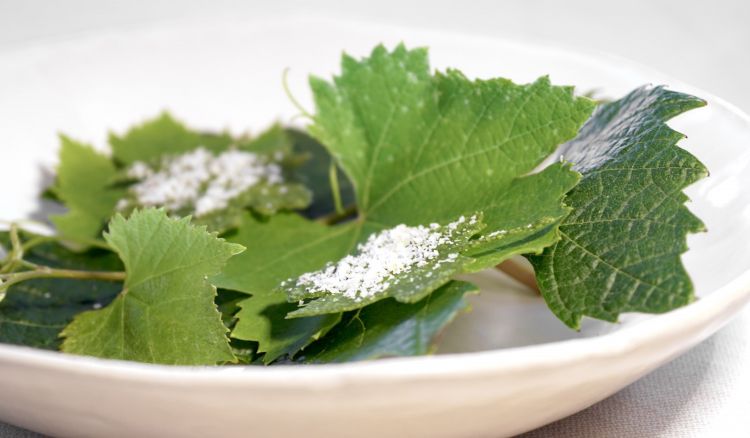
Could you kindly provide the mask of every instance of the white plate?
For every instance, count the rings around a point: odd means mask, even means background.
[[[472,314],[460,317],[442,340],[442,355],[327,366],[190,368],[157,366],[102,360],[0,345],[0,420],[56,436],[196,436],[233,435],[330,437],[339,436],[505,436],[525,431],[576,412],[608,396],[690,348],[720,328],[750,298],[750,192],[742,188],[750,186],[750,118],[712,95],[624,60],[559,48],[397,28],[309,19],[259,23],[229,22],[173,25],[157,29],[98,35],[34,46],[0,54],[0,133],[2,142],[0,219],[22,218],[31,214],[41,181],[38,167],[54,164],[58,130],[103,147],[109,127],[119,130],[166,107],[192,125],[206,128],[259,129],[276,119],[288,122],[296,112],[280,88],[283,68],[292,67],[291,88],[303,103],[311,107],[304,76],[310,72],[326,76],[336,71],[341,50],[363,56],[378,42],[429,46],[434,67],[455,66],[474,77],[506,76],[524,83],[549,72],[554,83],[576,85],[583,90],[595,88],[615,98],[644,83],[663,84],[708,99],[709,106],[680,117],[670,124],[691,137],[680,143],[707,164],[713,176],[689,189],[692,210],[705,220],[711,232],[689,237],[691,251],[683,257],[701,298],[688,307],[661,316],[627,315],[616,325],[587,320],[581,333],[571,332],[555,319],[541,301],[494,272],[480,278],[483,289]]]

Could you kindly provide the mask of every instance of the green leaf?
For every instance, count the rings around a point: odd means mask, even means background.
[[[51,279],[37,279],[17,284],[9,289],[5,298],[0,304],[0,342],[52,350],[57,350],[61,341],[59,335],[63,328],[72,321],[73,317],[81,312],[105,306],[111,302],[121,289],[121,283],[89,280]],[[116,271],[122,269],[122,265],[117,256],[109,252],[98,250],[92,250],[85,253],[74,253],[56,243],[44,243],[26,252],[25,259],[36,264],[57,268],[102,271]]]
[[[75,243],[79,249],[86,249],[92,240],[99,237],[104,226],[114,213],[119,200],[128,197],[122,170],[117,168],[113,159],[95,151],[90,147],[63,136],[56,184],[50,192],[70,209],[68,213],[51,218],[61,235]],[[111,134],[110,139],[115,161],[128,165],[137,161],[155,163],[165,155],[188,152],[200,146],[215,152],[225,151],[235,140],[226,133],[214,134],[189,130],[166,113],[132,129],[122,137]],[[258,186],[250,190],[228,208],[227,214],[210,216],[200,222],[218,230],[224,230],[236,224],[236,213],[250,204],[262,213],[269,214],[281,208],[305,208],[309,203],[309,192],[299,184],[286,184],[274,187]],[[277,126],[256,139],[240,142],[243,147],[270,153],[274,147],[287,152],[291,149],[291,142]],[[280,131],[283,139],[277,138]],[[180,212],[187,215],[192,212]]]
[[[130,176],[125,182],[132,183],[120,206],[120,212],[125,213],[138,208],[165,207],[172,216],[193,216],[193,223],[207,226],[209,230],[222,232],[237,226],[243,213],[249,208],[262,215],[271,215],[281,210],[304,209],[311,203],[311,193],[305,186],[296,182],[294,169],[298,166],[300,159],[292,153],[292,144],[288,134],[277,124],[256,138],[242,137],[235,140],[230,137],[212,146],[206,146],[205,140],[209,134],[192,132],[183,127],[165,115],[158,120],[134,129],[125,138],[136,138],[123,146],[113,139],[113,147],[139,154],[128,158],[145,157],[135,161],[124,173]],[[251,175],[257,175],[256,182],[231,198],[220,200],[226,202],[208,211],[202,211],[197,207],[200,201],[216,199],[228,187],[232,188],[239,180],[221,181],[228,173],[209,171],[217,164],[226,167],[243,159],[248,161],[243,165],[235,165],[233,170],[244,169]],[[159,184],[170,188],[169,196],[177,200],[173,206],[163,198],[142,200],[141,184],[147,184],[147,194],[152,195],[154,190],[148,181],[151,177],[159,179]],[[174,184],[175,179],[184,174],[198,176],[201,180],[189,179]],[[179,192],[181,186],[192,187],[192,195]],[[138,148],[139,144],[151,144],[149,148]],[[225,156],[220,160],[221,153],[236,154]],[[194,150],[199,146],[209,151]],[[195,169],[188,173],[187,168]],[[271,176],[279,178],[272,181]],[[170,144],[165,138],[172,139]],[[159,146],[164,144],[177,146]],[[237,151],[246,152],[238,155]]]
[[[229,241],[247,246],[249,250],[231,259],[221,274],[210,279],[217,287],[245,292],[253,296],[239,303],[241,309],[236,316],[238,320],[232,332],[232,338],[259,342],[259,352],[265,353],[264,362],[268,363],[286,354],[292,354],[328,329],[340,319],[340,315],[329,315],[304,319],[286,320],[284,315],[295,309],[297,305],[287,303],[285,294],[275,290],[276,286],[287,278],[320,268],[330,261],[341,257],[350,251],[356,231],[352,223],[331,227],[327,227],[292,214],[279,214],[269,219],[266,224],[247,214],[236,234],[228,237]]]
[[[112,303],[105,308],[80,314],[63,332],[64,340],[62,350],[71,353],[154,363],[195,365],[221,363],[235,360],[226,335],[227,331],[214,302],[216,290],[205,278],[218,274],[229,258],[243,250],[242,246],[225,242],[201,228],[191,226],[188,218],[178,220],[168,218],[163,210],[150,209],[134,212],[129,219],[115,215],[104,238],[124,262],[127,275],[123,290]]]
[[[379,45],[367,59],[357,60],[344,55],[341,74],[331,84],[315,77],[311,82],[317,110],[310,132],[329,148],[354,183],[361,221],[385,226],[426,224],[432,222],[446,223],[461,215],[469,216],[481,210],[488,226],[485,233],[531,226],[524,232],[529,238],[567,214],[561,202],[562,195],[576,183],[577,175],[557,164],[548,172],[528,175],[563,142],[572,138],[593,110],[590,99],[574,97],[572,88],[551,86],[546,76],[529,85],[517,85],[506,79],[469,80],[456,70],[431,75],[425,49],[407,50],[401,45],[391,52]],[[540,199],[527,197],[531,190],[538,193],[551,188],[552,192]],[[494,242],[502,248],[507,241],[501,237]]]
[[[124,194],[123,190],[112,185],[117,175],[117,171],[110,158],[97,152],[88,146],[61,135],[60,161],[57,178],[53,191],[58,198],[66,205],[69,211],[62,215],[52,216],[51,219],[62,236],[79,241],[89,241],[99,237],[104,226],[112,214],[118,201]]]
[[[687,199],[681,189],[708,175],[705,167],[693,156],[675,145],[684,136],[668,127],[665,122],[676,115],[706,104],[698,98],[664,89],[643,87],[632,92],[620,100],[602,105],[582,129],[578,137],[563,147],[562,153],[583,175],[583,179],[567,196],[566,203],[574,209],[560,227],[561,240],[541,255],[529,257],[534,266],[541,291],[551,310],[569,327],[578,328],[583,315],[615,322],[621,312],[661,313],[689,303],[694,299],[692,285],[679,257],[687,250],[686,234],[704,230],[704,225],[683,205]]]
[[[109,140],[114,158],[122,164],[129,165],[139,161],[146,162],[153,162],[163,155],[178,154],[188,152],[202,146],[214,152],[225,151],[234,140],[227,133],[217,134],[201,133],[190,130],[166,112],[155,118],[130,129],[122,137],[110,132]]]
[[[401,224],[414,225],[435,223],[446,224],[462,215],[471,216],[481,211],[486,225],[477,245],[462,245],[461,254],[472,256],[472,260],[462,258],[460,266],[433,281],[412,283],[422,285],[412,295],[421,297],[448,281],[453,273],[484,269],[518,253],[539,252],[557,239],[557,224],[569,212],[560,199],[578,181],[578,175],[558,162],[537,173],[529,174],[564,141],[573,137],[592,109],[589,99],[574,97],[570,87],[553,87],[545,77],[529,85],[517,85],[505,79],[469,80],[456,70],[430,75],[425,49],[407,50],[401,45],[391,52],[379,45],[368,58],[358,61],[344,55],[341,75],[331,84],[315,77],[311,81],[317,112],[310,130],[335,156],[354,184],[358,205],[361,242],[372,232]],[[294,315],[306,315],[328,311],[351,310],[357,304],[332,293],[309,303]],[[315,296],[302,294],[294,286],[285,288],[292,301]],[[329,303],[337,298],[338,307]]]
[[[340,362],[373,359],[386,356],[406,356],[426,354],[432,352],[434,338],[458,313],[469,306],[464,299],[465,295],[477,291],[476,287],[468,283],[451,281],[422,300],[412,304],[400,303],[392,299],[384,300],[346,315],[345,320],[319,341],[312,344],[304,350],[299,360],[313,363]]]

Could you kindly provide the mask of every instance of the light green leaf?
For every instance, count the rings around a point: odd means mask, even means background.
[[[708,175],[705,168],[694,156],[675,145],[684,136],[668,127],[665,122],[676,115],[706,104],[701,99],[657,87],[643,87],[632,92],[620,100],[602,105],[582,129],[578,137],[563,147],[562,153],[583,175],[583,179],[568,195],[565,202],[574,209],[560,227],[561,240],[541,255],[529,257],[535,268],[541,291],[551,310],[569,327],[578,328],[583,315],[615,322],[621,312],[661,313],[693,301],[692,284],[680,260],[680,255],[687,250],[686,234],[704,230],[704,225],[683,205],[687,199],[681,189]]]
[[[446,223],[460,216],[483,211],[488,233],[530,226],[525,232],[527,237],[534,235],[568,213],[559,200],[577,182],[577,174],[561,168],[545,173],[528,175],[563,142],[573,137],[592,111],[593,103],[588,99],[574,97],[572,88],[551,86],[546,76],[529,85],[517,85],[506,79],[469,80],[456,70],[431,75],[425,49],[407,50],[401,45],[391,52],[379,45],[368,58],[357,60],[344,55],[341,75],[331,83],[313,77],[311,82],[317,110],[310,132],[330,149],[354,184],[361,221],[378,224],[380,228],[401,224],[414,225],[435,222]],[[527,197],[529,192],[541,193],[541,188],[554,190],[541,199]],[[504,246],[505,239],[496,239],[497,247]]]
[[[214,302],[216,290],[205,278],[218,274],[229,258],[243,250],[241,245],[227,243],[202,229],[189,224],[189,218],[177,220],[168,218],[163,210],[150,209],[134,212],[128,220],[119,214],[114,217],[104,238],[124,262],[127,275],[123,290],[112,303],[103,309],[81,313],[63,332],[64,340],[62,350],[71,353],[154,363],[175,364],[213,364],[235,360],[226,335],[227,329],[223,324]]]
[[[295,214],[279,214],[264,220],[257,219],[249,214],[245,214],[242,224],[235,234],[228,235],[227,239],[231,242],[247,246],[248,250],[230,260],[220,274],[210,279],[217,287],[239,291],[254,295],[267,294],[277,287],[279,283],[293,275],[315,270],[325,265],[328,261],[340,258],[351,250],[358,234],[356,224],[350,223],[331,227],[307,220]]]
[[[434,338],[458,313],[469,306],[464,299],[465,295],[476,291],[476,287],[468,283],[451,281],[422,300],[412,304],[404,304],[391,299],[381,301],[346,315],[344,320],[322,339],[312,344],[301,353],[300,361],[313,363],[340,362],[373,359],[386,356],[407,356],[424,354],[432,352]]]
[[[62,215],[52,216],[51,219],[60,234],[72,240],[85,242],[99,237],[104,226],[112,214],[117,203],[124,193],[121,188],[113,187],[113,183],[117,175],[117,171],[110,158],[97,152],[89,146],[75,141],[65,136],[61,136],[60,162],[56,182],[52,192],[65,204],[69,211]]]

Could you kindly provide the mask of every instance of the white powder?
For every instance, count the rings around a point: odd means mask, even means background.
[[[440,246],[452,243],[452,237],[458,227],[466,221],[465,216],[445,227],[434,223],[427,226],[410,227],[403,224],[371,235],[366,242],[358,246],[356,255],[349,255],[319,271],[303,274],[296,280],[296,285],[311,293],[322,292],[340,295],[359,301],[385,291],[399,275],[415,268],[422,268],[433,262],[441,263],[454,261],[458,256],[457,252],[442,256],[439,251]],[[477,219],[473,217],[468,220],[473,225]]]
[[[201,147],[188,153],[163,158],[159,172],[154,170],[144,163],[136,162],[128,170],[128,176],[139,181],[130,188],[139,206],[162,206],[171,211],[177,211],[187,208],[192,209],[197,217],[226,208],[230,201],[258,183],[283,184],[282,168],[276,163],[271,162],[266,158],[253,153],[235,150],[231,150],[215,155]],[[128,206],[127,201],[118,204],[118,208],[122,209]]]

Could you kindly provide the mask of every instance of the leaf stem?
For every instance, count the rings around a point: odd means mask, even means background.
[[[34,265],[36,269],[9,274],[0,274],[0,280],[4,280],[0,285],[0,293],[15,284],[28,280],[44,278],[56,278],[86,280],[124,281],[126,277],[126,272],[110,271],[84,271],[52,268]]]
[[[305,109],[293,95],[288,85],[288,75],[290,68],[284,68],[282,79],[282,85],[285,93],[291,102],[300,112],[304,116],[310,119],[314,119],[313,118],[312,114]]]
[[[113,250],[104,240],[93,238],[71,238],[64,235],[41,235],[32,233],[28,233],[31,237],[23,246],[24,251],[26,251],[41,244],[49,242],[60,242],[67,243],[78,246],[82,246],[96,248],[109,251]]]
[[[37,246],[44,243],[57,241],[59,237],[53,236],[36,235],[30,239],[23,243],[22,248],[24,253]]]
[[[17,223],[13,223],[10,227],[10,236],[12,248],[16,252],[15,255],[18,259],[21,259],[23,255],[23,249],[19,235],[19,231]]]
[[[22,262],[24,251],[20,239],[18,225],[11,222],[9,232],[11,243],[11,249],[3,261],[3,265],[0,269],[0,274],[4,273],[11,272]]]
[[[40,267],[41,266],[26,260],[20,260],[18,263],[19,266],[29,269],[36,269]]]
[[[508,259],[497,265],[497,269],[503,272],[513,279],[540,294],[540,291],[534,272],[521,264],[512,259]]]
[[[44,223],[31,220],[22,220],[15,222],[0,220],[0,224],[9,224],[9,233],[13,239],[13,229],[16,229],[16,236],[20,237],[20,230],[30,237],[22,246],[23,253],[27,252],[32,248],[44,243],[51,242],[68,242],[111,251],[113,250],[106,242],[100,239],[92,238],[73,238],[57,234],[52,235],[40,234],[20,227],[24,224],[34,225],[41,227],[46,226]]]
[[[331,188],[336,213],[340,215],[344,214],[344,208],[342,202],[337,172],[337,167],[336,163],[332,157],[329,167],[329,180]]]

